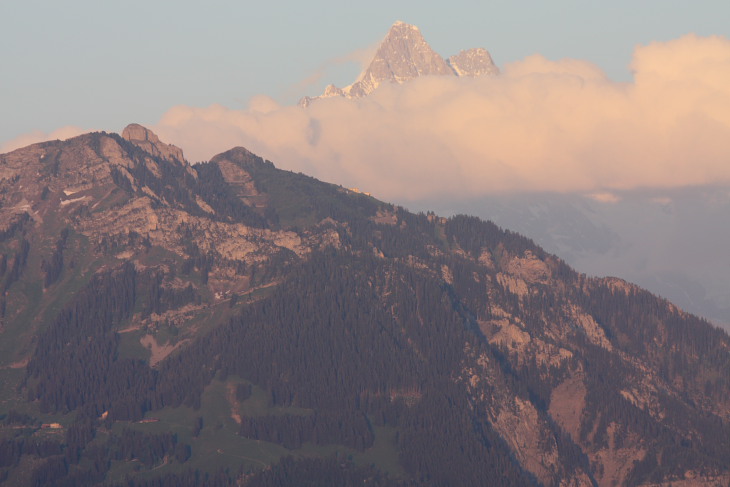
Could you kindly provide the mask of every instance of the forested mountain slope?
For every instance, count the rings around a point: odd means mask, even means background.
[[[583,277],[526,238],[475,218],[413,214],[354,191],[285,171],[239,147],[195,166],[145,128],[133,124],[121,134],[92,133],[65,141],[38,144],[0,156],[0,316],[0,478],[8,485],[303,485],[543,485],[726,485],[730,480],[730,340],[724,332],[627,282]]]

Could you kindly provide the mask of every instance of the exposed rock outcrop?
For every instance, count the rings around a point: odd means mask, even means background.
[[[473,77],[487,75],[497,75],[499,70],[492,60],[491,56],[487,50],[483,48],[471,48],[473,49],[464,50],[457,54],[450,57],[447,61],[448,64],[457,76],[466,76]]]
[[[369,95],[384,83],[403,83],[422,76],[473,76],[496,75],[499,71],[487,50],[483,48],[469,49],[451,57],[448,62],[432,49],[423,36],[419,28],[398,20],[393,25],[379,47],[371,62],[354,83],[344,88],[328,85],[320,97],[304,97],[300,102],[300,106],[307,106],[316,99],[337,96],[349,98],[357,98]]]
[[[170,160],[176,160],[180,162],[184,161],[182,149],[173,145],[161,142],[155,133],[141,125],[135,123],[127,125],[122,133],[122,137],[136,145],[150,154]]]

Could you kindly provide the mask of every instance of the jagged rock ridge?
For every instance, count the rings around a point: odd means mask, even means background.
[[[344,88],[328,85],[321,97],[305,97],[300,102],[300,106],[307,106],[315,99],[336,96],[343,96],[347,98],[357,98],[369,95],[380,85],[386,83],[403,83],[421,76],[435,75],[442,76],[481,76],[498,74],[498,70],[487,50],[483,48],[469,49],[451,57],[446,61],[430,47],[417,27],[397,20],[393,25],[379,47],[371,62],[354,83]]]
[[[447,62],[457,76],[468,76],[472,77],[488,75],[496,75],[499,71],[487,50],[483,48],[472,48],[461,52],[450,57]]]

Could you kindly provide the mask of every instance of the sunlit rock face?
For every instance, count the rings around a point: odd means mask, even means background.
[[[472,77],[486,75],[495,75],[499,73],[498,69],[487,50],[483,48],[475,48],[464,50],[457,54],[450,57],[447,62],[457,76],[470,76]]]
[[[342,89],[330,84],[320,97],[305,97],[300,102],[300,106],[308,106],[314,99],[341,96],[352,98],[367,96],[384,83],[403,83],[422,76],[471,76],[496,75],[499,71],[487,50],[483,48],[478,48],[466,50],[445,60],[430,47],[418,27],[399,21],[392,26],[369,65],[361,74],[356,82]]]
[[[122,137],[148,152],[154,155],[162,157],[169,160],[183,161],[184,159],[182,150],[179,147],[161,142],[155,133],[139,124],[130,124],[122,131]]]

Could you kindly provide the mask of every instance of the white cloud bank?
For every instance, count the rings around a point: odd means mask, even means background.
[[[706,184],[730,183],[730,39],[689,35],[679,39],[637,47],[632,61],[633,83],[613,83],[597,66],[578,60],[550,61],[538,54],[503,67],[501,76],[490,78],[424,77],[403,85],[383,86],[367,98],[356,100],[337,98],[318,100],[307,108],[279,105],[267,96],[253,97],[247,110],[236,110],[217,105],[205,108],[178,106],[170,109],[153,129],[165,141],[182,147],[190,161],[205,160],[238,144],[274,162],[279,167],[303,172],[330,181],[368,191],[381,198],[400,202],[442,196],[470,196],[517,191],[550,191],[601,194],[644,187],[667,188]],[[35,140],[11,141],[1,151],[45,138],[64,138],[81,131],[67,127],[50,135],[34,134]]]
[[[578,60],[550,61],[539,55],[505,66],[501,75],[493,78],[426,77],[401,85],[383,86],[367,98],[356,100],[334,98],[317,101],[307,108],[279,106],[268,97],[255,97],[245,112],[212,105],[207,108],[175,107],[166,114],[155,128],[163,139],[182,146],[191,160],[201,160],[239,144],[274,161],[277,165],[366,190],[385,198],[414,199],[441,194],[472,195],[506,191],[571,191],[590,192],[730,182],[730,40],[722,37],[703,38],[691,35],[676,40],[637,47],[632,65],[633,83],[612,83],[597,66]]]

